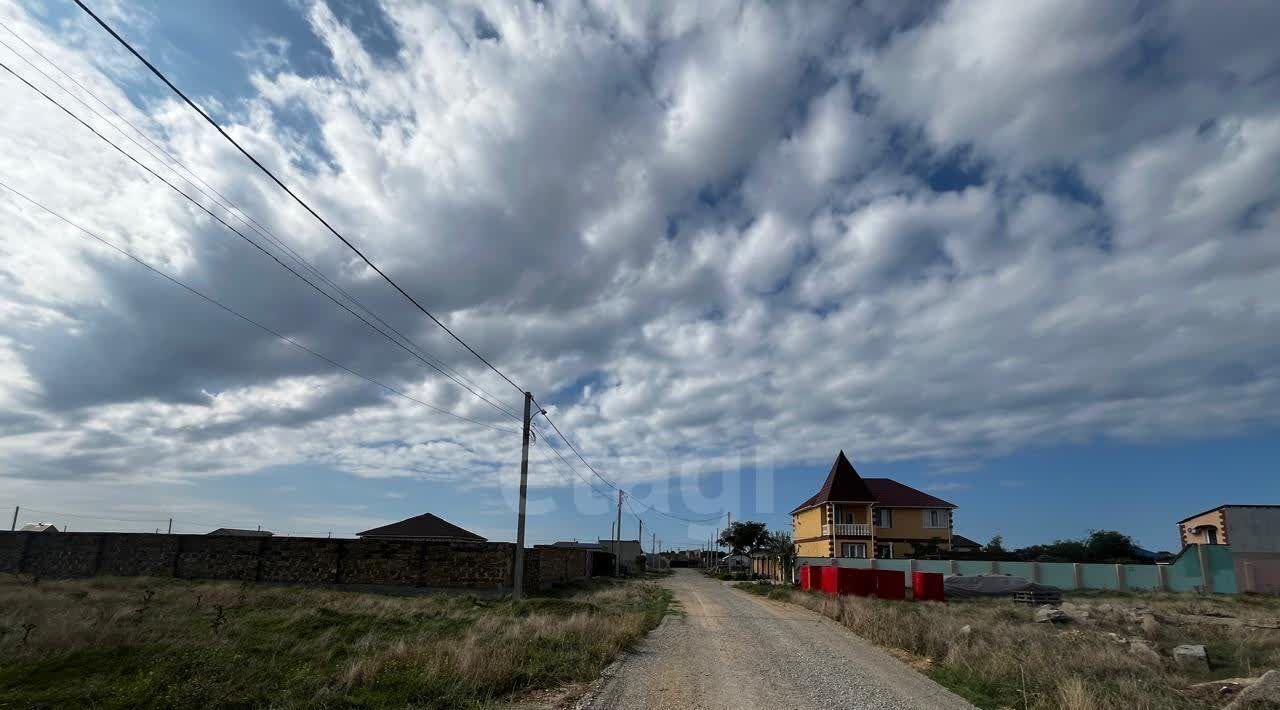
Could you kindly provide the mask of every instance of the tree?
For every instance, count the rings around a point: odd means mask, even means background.
[[[1020,559],[1029,561],[1050,562],[1085,562],[1087,558],[1086,547],[1084,541],[1071,539],[1059,539],[1047,544],[1035,545],[1017,550],[1014,554]]]
[[[765,523],[756,521],[737,521],[721,532],[717,545],[729,547],[733,554],[749,553],[755,551],[764,542],[768,539],[767,527]]]
[[[984,552],[995,554],[1006,554],[1006,550],[1003,546],[1003,539],[1001,535],[997,534],[991,538],[989,542],[984,547]]]
[[[776,560],[779,566],[783,571],[785,580],[795,580],[793,572],[797,557],[797,548],[790,534],[779,532],[774,533],[764,532],[764,541],[761,546]]]
[[[1108,562],[1132,559],[1137,556],[1137,547],[1130,537],[1117,531],[1103,530],[1093,530],[1084,542],[1085,554],[1089,561],[1102,562]]]
[[[917,559],[940,559],[942,554],[941,546],[945,541],[939,537],[933,537],[925,542],[912,543],[912,556]]]

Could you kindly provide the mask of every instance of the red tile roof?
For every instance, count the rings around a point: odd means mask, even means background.
[[[887,507],[956,508],[953,504],[893,480],[885,478],[861,478],[841,449],[821,489],[817,493],[795,508],[792,513],[827,502],[865,502]]]
[[[841,449],[833,464],[821,490],[791,512],[826,502],[874,502],[874,497]]]
[[[863,480],[873,494],[878,505],[890,507],[955,508],[954,504],[893,480],[885,478],[868,478]]]

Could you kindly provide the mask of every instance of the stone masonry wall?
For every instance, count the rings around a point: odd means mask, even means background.
[[[511,586],[514,544],[492,543],[273,537],[267,538],[121,533],[46,533],[0,532],[0,572],[23,573],[52,578],[104,575],[178,577],[311,584],[336,584],[500,590]],[[591,552],[541,547],[526,551],[526,589],[542,589],[591,575]]]
[[[539,546],[527,552],[525,565],[527,590],[545,589],[560,584],[575,580],[591,578],[593,570],[593,555],[590,551],[548,546]]]

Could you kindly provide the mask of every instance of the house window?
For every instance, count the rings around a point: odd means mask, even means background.
[[[855,513],[851,511],[845,511],[845,519],[843,522],[847,524],[856,524]]]
[[[849,558],[867,558],[867,550],[866,543],[858,543],[843,543],[841,547],[841,556]]]
[[[876,527],[887,528],[892,528],[892,510],[887,508],[874,508],[874,524]]]
[[[948,514],[946,510],[940,510],[933,509],[924,511],[924,527],[929,528],[944,528],[948,527]]]
[[[884,543],[878,543],[876,546],[876,558],[881,559],[893,559],[893,549],[892,544]]]

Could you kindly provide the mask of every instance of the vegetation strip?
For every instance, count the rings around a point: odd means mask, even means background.
[[[606,665],[660,622],[668,607],[669,592],[648,582],[596,582],[520,602],[481,599],[464,595],[397,596],[307,588],[136,578],[47,581],[6,577],[0,585],[0,708],[343,707],[496,708],[525,692],[593,680]]]
[[[766,584],[741,582],[733,586],[748,592],[803,606],[836,620],[869,641],[896,651],[923,673],[981,708],[1100,710],[1184,710],[1225,707],[1235,697],[1210,680],[1257,676],[1280,666],[1280,631],[1257,620],[1280,618],[1280,599],[1245,595],[1227,597],[1184,594],[1092,593],[1068,595],[1066,623],[1035,623],[1036,609],[1004,600],[968,600],[948,603],[887,601],[858,597],[835,597]],[[1209,663],[1200,665],[1176,663],[1170,650],[1181,644],[1205,645]],[[1220,619],[1239,619],[1239,624],[1222,624]],[[1216,621],[1196,624],[1195,617]]]

